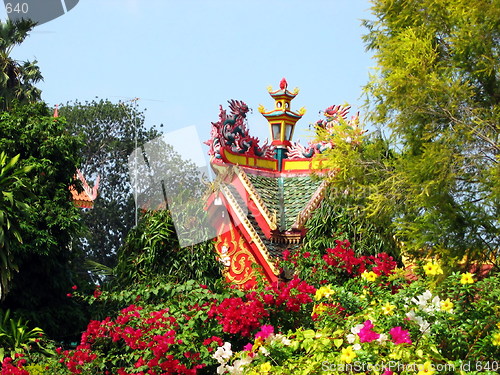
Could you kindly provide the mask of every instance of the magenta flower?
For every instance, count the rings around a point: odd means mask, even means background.
[[[262,328],[261,329],[255,336],[256,339],[260,337],[264,340],[272,334],[274,334],[274,327],[271,325],[264,325],[260,327]]]
[[[363,326],[358,334],[361,343],[365,343],[366,342],[368,343],[378,339],[381,335],[377,333],[372,330],[373,326],[374,327],[370,320],[366,320],[368,321],[365,321]]]
[[[392,341],[396,344],[401,344],[405,343],[412,344],[409,333],[407,330],[403,330],[400,326],[397,326],[392,328],[389,332],[389,333],[392,337]]]
[[[383,371],[382,375],[392,375],[394,374],[391,370],[386,368],[384,372]]]
[[[246,344],[243,348],[243,350],[248,351],[250,351],[250,353],[253,349],[253,344],[251,343]]]

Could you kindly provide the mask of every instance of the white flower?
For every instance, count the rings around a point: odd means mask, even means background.
[[[429,329],[431,325],[430,323],[423,319],[421,319],[421,322],[419,324],[420,331],[424,333],[424,334],[428,334],[429,333]]]
[[[364,326],[363,324],[359,324],[351,328],[351,330],[350,330],[352,334],[356,334],[355,335],[359,333]]]
[[[268,350],[264,347],[262,345],[259,349],[259,352],[263,354],[264,356],[268,356],[270,354]]]
[[[415,314],[414,310],[412,310],[405,315],[411,320],[416,322],[419,326],[420,331],[424,333],[428,333],[428,328],[430,327],[430,323],[423,319],[422,317]]]
[[[411,302],[421,307],[421,308],[426,306],[429,299],[430,300],[432,297],[432,293],[428,290],[426,290],[423,294],[415,298],[415,297],[411,299]]]
[[[383,343],[387,341],[388,338],[386,334],[383,333],[382,332],[377,340],[379,343]]]
[[[287,346],[291,345],[291,341],[285,336],[281,334],[278,334],[274,335],[276,341],[280,342],[284,345]]]
[[[348,343],[352,344],[352,342],[353,344],[356,338],[356,335],[354,334],[349,334],[346,336]]]
[[[241,359],[235,360],[233,364],[233,366],[228,366],[227,369],[228,372],[233,375],[243,375],[244,371],[244,366],[245,366],[251,362],[253,360],[248,356]]]
[[[428,290],[426,290],[422,295],[421,297],[426,301],[427,301],[432,298],[432,293]]]
[[[431,304],[429,307],[432,308],[432,312],[439,311],[441,307],[441,299],[437,296],[436,296],[432,299]]]
[[[357,343],[353,345],[352,348],[354,351],[357,351],[361,349],[361,345],[358,343]]]
[[[213,355],[213,358],[217,360],[220,364],[224,365],[231,357],[232,355],[231,345],[229,342],[225,342],[224,345],[218,348]]]

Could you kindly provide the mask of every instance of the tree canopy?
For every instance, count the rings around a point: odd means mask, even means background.
[[[135,223],[135,205],[128,173],[128,158],[135,148],[158,136],[156,129],[146,129],[144,123],[144,113],[138,110],[134,104],[130,102],[113,103],[108,100],[94,100],[83,103],[79,101],[68,103],[60,109],[60,115],[66,118],[69,132],[82,138],[84,142],[84,146],[80,151],[82,162],[79,167],[88,180],[93,180],[100,176],[100,182],[98,196],[95,202],[94,209],[84,212],[82,221],[87,230],[76,245],[83,250],[88,258],[108,266],[115,266],[117,252],[128,232]]]
[[[66,293],[76,281],[75,267],[72,263],[77,257],[71,246],[72,237],[78,232],[79,210],[73,204],[71,200],[70,186],[74,184],[75,171],[80,162],[79,149],[82,145],[81,141],[68,132],[64,120],[53,118],[51,110],[42,102],[34,104],[16,105],[7,112],[0,113],[0,148],[8,155],[19,155],[18,167],[29,166],[30,171],[19,177],[21,183],[30,189],[30,194],[23,194],[23,201],[26,205],[25,215],[17,215],[19,232],[23,242],[11,241],[10,249],[20,273],[15,274],[12,281],[12,289],[2,304],[2,308],[9,308],[26,317],[33,323],[43,327],[55,337],[59,337],[72,331],[76,333],[80,327],[83,317],[81,309],[66,297]]]
[[[364,37],[368,49],[373,52],[378,65],[366,89],[371,110],[369,119],[391,137],[400,155],[386,170],[386,175],[380,182],[372,186],[367,209],[371,215],[392,218],[398,237],[404,242],[407,249],[420,252],[437,250],[455,256],[458,261],[465,255],[477,259],[492,259],[498,254],[500,242],[500,185],[499,154],[500,75],[499,71],[500,7],[498,0],[417,0],[374,0],[372,9],[375,19],[363,21],[369,32]]]
[[[23,20],[12,21],[8,20],[4,22],[0,21],[0,96],[3,100],[0,104],[0,108],[4,110],[11,108],[14,100],[24,103],[33,102],[39,100],[41,95],[41,90],[34,85],[43,78],[39,69],[36,61],[30,62],[31,61],[20,62],[13,59],[10,55],[14,47],[22,43],[36,24],[32,20]]]

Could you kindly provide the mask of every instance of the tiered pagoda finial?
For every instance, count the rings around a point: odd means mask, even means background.
[[[276,157],[279,161],[280,165],[282,159],[286,158],[286,150],[291,144],[291,140],[293,136],[294,128],[298,120],[303,116],[306,111],[303,107],[297,112],[291,111],[291,102],[299,92],[299,88],[295,88],[292,92],[288,90],[288,84],[285,78],[283,78],[280,83],[280,89],[273,91],[272,87],[268,88],[268,90],[271,96],[275,101],[275,106],[273,110],[267,111],[265,109],[261,104],[259,107],[259,111],[266,119],[269,123],[272,143],[276,148]]]

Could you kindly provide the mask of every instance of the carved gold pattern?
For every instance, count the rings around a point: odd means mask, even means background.
[[[229,258],[229,265],[223,269],[223,274],[229,282],[239,285],[244,284],[252,278],[252,271],[251,264],[256,263],[256,261],[252,254],[248,250],[245,245],[244,239],[240,237],[237,242],[236,237],[235,229],[231,228],[229,232],[230,234],[230,240],[228,244],[227,238],[223,238],[221,233],[218,237],[215,246],[220,257],[224,256]],[[223,255],[223,249],[224,245],[227,248]]]

